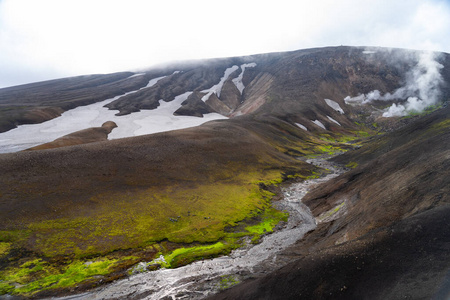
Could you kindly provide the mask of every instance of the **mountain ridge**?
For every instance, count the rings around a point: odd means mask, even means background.
[[[117,88],[125,92],[130,90],[132,84],[136,87],[143,87],[146,80],[164,75],[174,77],[173,81],[167,78],[148,89],[143,89],[139,92],[114,101],[107,106],[111,109],[119,109],[119,114],[126,114],[144,109],[152,109],[158,106],[158,100],[170,101],[177,95],[190,91],[199,92],[212,86],[218,81],[226,68],[235,65],[239,68],[243,64],[256,63],[256,67],[246,69],[243,80],[250,84],[255,75],[255,68],[261,72],[260,76],[265,73],[273,78],[279,78],[279,82],[276,82],[269,98],[274,99],[282,95],[285,102],[287,97],[291,102],[293,97],[301,97],[298,90],[293,86],[294,82],[302,87],[312,89],[305,95],[311,95],[311,91],[324,98],[330,98],[337,95],[342,98],[360,93],[367,93],[377,88],[384,92],[390,92],[399,87],[399,83],[405,79],[400,77],[400,72],[405,72],[405,64],[415,63],[411,57],[415,52],[398,49],[370,48],[372,53],[364,54],[365,48],[346,47],[342,46],[310,49],[279,53],[264,54],[242,57],[215,59],[210,60],[172,65],[168,69],[158,68],[140,73],[143,76],[135,76],[131,73],[116,73],[108,75],[98,75],[84,76],[25,85],[33,94],[33,99],[37,98],[35,89],[42,85],[46,86],[57,83],[74,80],[78,82],[74,85],[70,84],[60,92],[66,93],[82,87],[91,95],[96,94],[89,90],[90,81],[98,82],[109,81],[109,85],[118,79],[122,80],[130,78],[116,87],[114,96],[118,95]],[[68,94],[68,100],[54,108],[52,100],[40,103],[39,97],[27,110],[32,108],[37,109],[42,105],[47,109],[65,110],[80,104],[92,103],[108,98],[100,95],[88,100],[85,95],[77,96]],[[20,104],[27,106],[26,93],[19,98],[13,95],[19,87],[0,89],[0,104],[3,110],[13,111]],[[19,110],[18,114],[23,117],[10,121],[14,124],[27,123],[30,117]],[[211,99],[216,108],[209,107],[210,111],[217,111],[219,103],[226,107],[227,98],[220,101]],[[400,56],[405,53],[411,53],[406,55],[402,64],[392,63],[393,57]],[[358,72],[369,74],[377,72],[383,76],[371,79],[366,76],[359,76]],[[443,77],[447,83],[450,75],[445,67]],[[449,86],[443,86],[444,99],[449,93]],[[251,106],[246,100],[244,95],[240,105]],[[440,54],[445,57],[441,59],[445,64],[449,59],[447,54]],[[47,92],[41,91],[46,98],[55,97]],[[321,78],[321,82],[313,82],[307,78]],[[88,80],[84,84],[82,79],[94,76],[93,80]],[[195,82],[196,78],[205,78],[203,83]],[[9,123],[2,131],[12,128],[13,124]],[[237,108],[229,108],[230,112],[222,111],[222,113],[229,114]],[[352,57],[350,62],[344,63],[346,57]],[[295,94],[289,95],[288,90],[293,90]],[[11,98],[15,101],[14,105],[10,104]],[[263,104],[259,102],[253,110]],[[260,99],[267,98],[264,93],[263,97],[256,97]],[[184,108],[184,115],[189,112]],[[61,101],[60,96],[55,101]],[[199,113],[194,111],[194,115]]]

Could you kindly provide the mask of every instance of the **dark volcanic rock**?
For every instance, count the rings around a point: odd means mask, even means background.
[[[173,115],[179,115],[192,116],[203,117],[203,114],[214,112],[205,102],[201,100],[201,99],[204,94],[199,92],[194,92],[183,102],[181,107],[173,113],[175,114]]]
[[[241,99],[241,95],[235,84],[232,82],[233,74],[232,74],[228,80],[224,83],[220,96],[220,100],[231,109],[233,110],[233,111],[239,107],[242,102]],[[242,70],[237,70],[240,71]]]
[[[223,75],[225,70],[233,65],[246,62],[246,58],[236,58],[234,59],[216,59],[196,63],[198,64],[173,66],[172,69],[178,71],[158,81],[158,83],[151,87],[119,99],[107,105],[108,108],[119,110],[121,115],[136,111],[140,109],[154,109],[159,105],[158,100],[171,101],[177,96],[187,92],[200,92],[209,88],[218,83]]]
[[[215,111],[223,115],[228,116],[232,111],[232,109],[219,99],[216,94],[213,94],[204,102]]]

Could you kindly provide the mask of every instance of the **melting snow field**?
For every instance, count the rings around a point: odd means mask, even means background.
[[[306,127],[303,125],[299,123],[295,123],[297,126],[306,131],[308,131]]]
[[[207,101],[212,94],[214,93],[219,97],[220,97],[220,93],[225,82],[233,72],[239,69],[238,65],[234,65],[231,67],[226,69],[223,76],[217,84],[208,89],[201,91],[207,94],[202,97],[202,101]],[[256,67],[256,63],[248,63],[250,64],[245,64],[241,65],[241,70],[242,70],[238,77],[234,78],[232,81],[238,89],[241,95],[242,95],[243,91],[245,87],[242,81],[244,73],[246,68],[251,68]]]
[[[248,63],[250,64],[245,64],[241,65],[242,72],[241,72],[237,78],[235,78],[232,80],[240,92],[241,96],[243,92],[243,91],[245,88],[245,87],[242,81],[243,80],[243,76],[246,68],[252,68],[256,67],[256,63]]]
[[[155,133],[197,126],[209,121],[220,119],[226,119],[226,117],[216,113],[205,114],[203,118],[187,116],[174,116],[173,114],[189,96],[193,92],[187,92],[177,96],[173,101],[167,102],[160,100],[160,106],[153,110],[144,110],[124,116],[116,116],[117,111],[103,107],[109,103],[129,94],[135,93],[143,89],[150,88],[165,76],[151,79],[146,86],[137,90],[86,106],[79,107],[65,112],[59,117],[39,124],[23,125],[4,133],[0,133],[0,153],[17,152],[38,145],[49,142],[68,134],[92,127],[100,127],[105,121],[114,121],[118,126],[109,134],[108,139],[115,139]],[[219,97],[224,83],[234,71],[238,70],[239,66],[235,65],[226,69],[220,81],[209,89],[201,91],[207,93],[201,100],[206,101],[214,93]],[[256,63],[241,64],[241,72],[237,78],[232,80],[242,95],[244,87],[242,80],[245,69],[255,67]],[[144,72],[129,77],[144,76]]]
[[[326,129],[326,128],[324,124],[318,120],[311,120],[311,122],[312,122],[323,129],[327,130]]]
[[[118,96],[104,101],[89,105],[76,108],[65,112],[59,117],[39,124],[27,125],[22,125],[12,130],[0,134],[0,153],[4,153],[20,151],[31,147],[52,141],[65,135],[84,129],[92,127],[98,127],[107,121],[114,121],[118,126],[109,135],[108,139],[114,139],[148,134],[192,127],[200,125],[208,121],[227,118],[217,113],[205,114],[203,118],[186,116],[174,116],[173,114],[181,105],[181,103],[193,92],[188,92],[178,96],[172,102],[166,102],[160,99],[160,105],[157,109],[151,110],[144,110],[124,116],[115,116],[117,110],[110,110],[103,106],[123,96]],[[163,77],[152,79],[145,88],[149,87]]]
[[[338,103],[330,99],[324,99],[327,104],[328,105],[335,110],[341,113],[342,114],[344,114],[345,113],[343,109],[342,109]]]
[[[329,116],[327,116],[328,119],[333,122],[340,126],[342,125],[337,121]]]
[[[207,101],[212,94],[214,93],[218,96],[216,97],[220,97],[220,93],[222,89],[223,85],[230,75],[239,68],[237,65],[235,65],[231,67],[226,69],[224,73],[224,75],[217,84],[208,89],[201,91],[207,93],[207,94],[202,97],[203,102],[204,101]]]

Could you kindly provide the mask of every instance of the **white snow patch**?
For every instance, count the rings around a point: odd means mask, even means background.
[[[342,125],[337,121],[329,116],[327,116],[328,119],[333,122],[340,126]]]
[[[137,73],[135,74],[128,77],[128,78],[132,78],[145,75],[145,73]]]
[[[322,123],[318,120],[314,120],[313,122],[311,119],[311,123],[312,122],[318,126],[326,130],[326,128],[323,123]]]
[[[306,127],[303,125],[299,123],[295,123],[295,125],[296,125],[302,129],[306,131],[308,131]]]
[[[160,76],[162,77],[155,78],[150,80],[146,87],[140,89],[136,91],[130,92],[128,93],[134,93],[143,89],[146,88],[152,87],[154,85],[160,80],[168,76]]]
[[[226,69],[224,73],[224,76],[220,79],[219,83],[215,85],[208,89],[201,91],[203,93],[208,93],[202,97],[202,101],[204,101],[208,100],[210,96],[214,93],[218,96],[216,97],[220,97],[220,93],[222,89],[223,85],[230,75],[239,68],[237,65],[233,65],[232,67]]]
[[[327,104],[328,105],[336,111],[341,112],[339,113],[343,114],[345,113],[343,109],[342,109],[338,103],[330,99],[324,99]]]
[[[376,51],[372,51],[366,50],[361,53],[366,54],[372,54],[376,53]]]
[[[128,115],[122,116],[115,116],[117,110],[110,110],[103,106],[125,95],[122,95],[86,106],[81,106],[65,112],[59,117],[53,119],[39,124],[27,125],[21,125],[14,129],[0,134],[0,153],[14,152],[23,150],[38,145],[49,142],[68,134],[84,129],[92,127],[98,127],[107,121],[114,121],[118,126],[109,134],[108,139],[114,139],[135,136],[178,129],[186,128],[200,125],[205,122],[218,119],[223,119],[227,118],[217,113],[205,114],[203,118],[184,116],[174,116],[173,114],[181,105],[181,103],[193,92],[188,92],[177,96],[172,102],[167,102],[160,100],[160,105],[157,109],[151,110],[146,110]],[[149,84],[141,89],[148,88],[166,76],[150,80]],[[139,90],[126,93],[131,94]]]
[[[243,92],[243,91],[245,88],[245,87],[242,81],[244,73],[246,68],[255,67],[256,67],[256,63],[247,63],[249,64],[245,64],[241,65],[241,67],[242,71],[237,78],[235,78],[232,80],[233,82],[240,92],[241,96]]]

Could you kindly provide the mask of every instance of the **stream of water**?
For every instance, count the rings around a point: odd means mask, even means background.
[[[60,298],[65,300],[74,299],[156,299],[172,300],[177,299],[200,299],[217,292],[227,284],[233,284],[251,277],[257,277],[281,267],[286,264],[286,260],[277,258],[280,252],[300,239],[308,232],[316,228],[316,221],[308,208],[300,201],[310,189],[317,184],[325,182],[345,171],[322,158],[306,160],[307,162],[330,170],[330,174],[321,178],[313,179],[289,185],[283,189],[283,199],[274,203],[275,207],[289,213],[288,221],[283,228],[263,237],[261,243],[234,250],[230,255],[207,260],[198,261],[188,265],[174,269],[163,269],[134,275],[126,279],[120,280],[92,291],[86,293]]]

